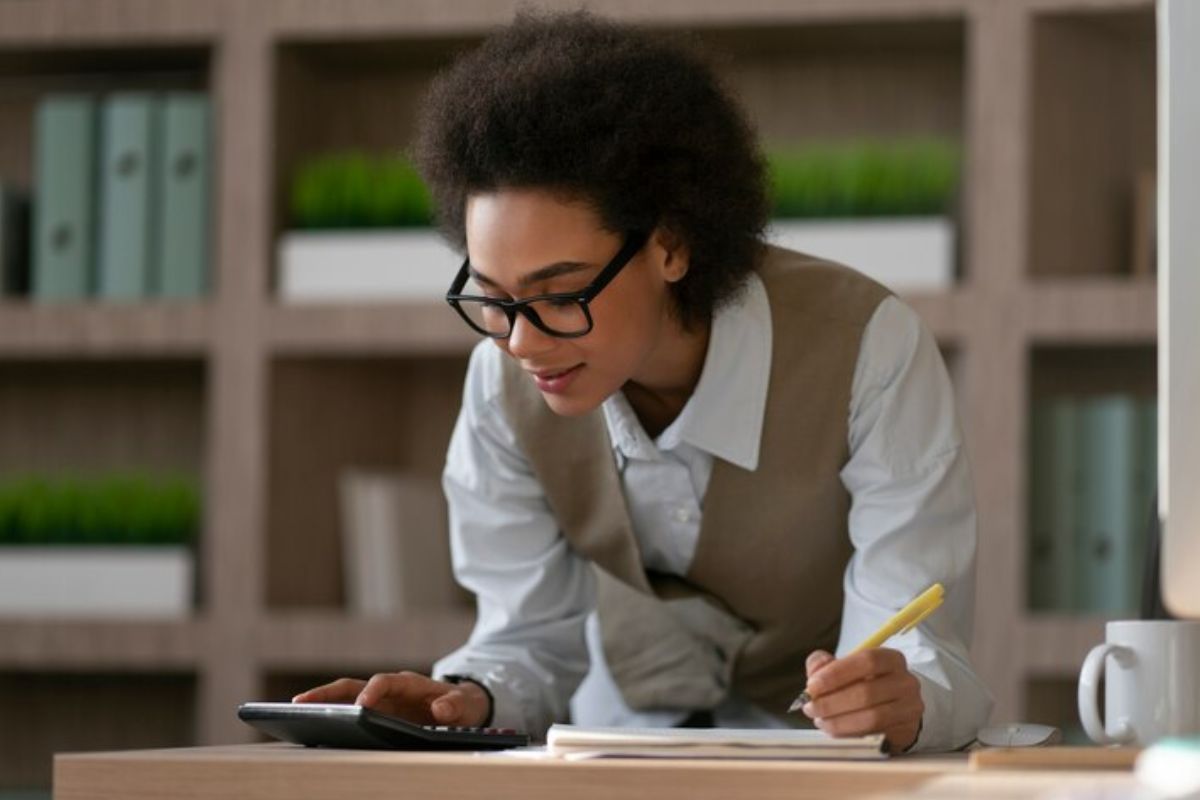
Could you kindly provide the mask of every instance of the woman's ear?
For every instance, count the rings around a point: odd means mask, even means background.
[[[655,262],[661,269],[663,278],[670,284],[680,280],[686,275],[690,265],[690,252],[685,242],[677,233],[667,226],[660,225],[655,230],[651,238],[652,249],[655,256]]]

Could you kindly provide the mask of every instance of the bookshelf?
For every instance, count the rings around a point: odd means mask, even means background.
[[[424,668],[464,639],[472,625],[470,608],[447,608],[385,620],[359,619],[342,611],[333,475],[344,466],[371,461],[436,476],[457,408],[472,335],[441,304],[287,307],[274,297],[274,247],[283,222],[283,193],[298,159],[331,146],[397,148],[412,131],[414,100],[435,70],[512,14],[511,4],[293,0],[44,0],[0,6],[0,176],[28,181],[32,159],[29,131],[35,97],[54,88],[144,85],[207,89],[214,103],[213,293],[201,302],[128,306],[0,304],[0,472],[39,458],[68,466],[134,462],[183,466],[200,476],[205,498],[197,613],[183,621],[0,620],[0,715],[60,710],[79,685],[96,691],[101,709],[126,704],[157,720],[136,743],[97,712],[71,718],[78,735],[68,741],[47,727],[0,751],[0,791],[47,784],[48,756],[55,748],[238,742],[254,738],[232,711],[246,698],[281,698],[317,679],[387,668]],[[669,0],[649,5],[597,0],[592,9],[660,29],[689,29],[727,54],[724,70],[766,138],[935,133],[961,142],[966,168],[959,208],[959,280],[950,290],[906,297],[928,323],[951,360],[975,473],[980,527],[974,659],[997,698],[996,720],[1058,721],[1072,701],[1075,674],[1088,645],[1100,640],[1103,619],[1029,614],[1025,602],[1027,428],[1031,398],[1049,384],[1085,388],[1098,374],[1125,391],[1152,385],[1157,320],[1154,278],[1129,274],[1129,176],[1154,164],[1154,10],[1151,0],[837,0]]]

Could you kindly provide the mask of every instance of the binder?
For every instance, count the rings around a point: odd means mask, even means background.
[[[29,244],[30,226],[30,206],[28,193],[11,185],[0,182],[0,297],[25,296],[29,290],[30,266]]]
[[[1081,516],[1079,557],[1080,577],[1078,588],[1079,609],[1088,612],[1113,613],[1130,611],[1138,606],[1138,585],[1134,567],[1136,560],[1135,532],[1141,517],[1135,498],[1135,463],[1139,457],[1140,428],[1136,403],[1133,397],[1124,395],[1108,395],[1089,400],[1083,408],[1084,478],[1086,503]]]
[[[1075,503],[1077,478],[1076,439],[1076,401],[1065,396],[1035,400],[1032,412],[1030,446],[1030,541],[1028,571],[1030,608],[1035,611],[1068,611],[1073,603]]]
[[[1079,447],[1079,402],[1065,395],[1037,399],[1033,405],[1031,419],[1030,453],[1028,594],[1031,611],[1069,612],[1075,605],[1077,517],[1081,490]]]
[[[154,160],[155,118],[159,104],[151,95],[143,93],[119,93],[110,96],[103,102],[101,114],[100,224],[99,231],[98,296],[111,300],[139,300],[149,295],[151,238],[156,227],[155,199],[152,195]]]
[[[208,236],[210,179],[210,105],[206,94],[194,92],[174,92],[166,96],[162,110],[160,160],[158,173],[161,184],[161,223],[154,259],[156,294],[170,298],[193,298],[204,294],[208,283],[210,253]]]
[[[1053,453],[1048,400],[1036,400],[1031,410],[1029,445],[1029,546],[1027,551],[1028,601],[1031,611],[1054,610],[1053,593],[1055,578],[1052,568],[1053,543],[1053,494],[1050,490],[1050,469]]]
[[[93,282],[94,242],[94,193],[96,162],[96,101],[89,96],[75,95],[48,96],[38,104],[35,116],[35,188],[32,293],[37,300],[66,301],[82,299],[89,295]]]

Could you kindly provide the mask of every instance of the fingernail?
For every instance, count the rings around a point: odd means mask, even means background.
[[[448,716],[453,714],[454,710],[453,704],[449,701],[443,699],[439,699],[433,703],[433,709],[436,714],[443,716]]]
[[[291,699],[291,703],[295,703],[299,702],[300,698],[303,697],[303,693],[295,695]]]
[[[812,703],[806,703],[801,709],[804,714],[810,718],[814,718],[814,707]]]

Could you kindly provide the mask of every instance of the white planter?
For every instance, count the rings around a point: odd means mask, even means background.
[[[73,616],[130,618],[181,617],[191,614],[194,582],[193,556],[190,548],[170,546],[145,547],[115,546],[76,546],[8,546],[0,548],[0,616]]]
[[[362,302],[408,300],[439,300],[443,298],[463,260],[434,230],[383,230],[378,231],[322,232],[287,232],[281,236],[278,245],[278,294],[284,302]]]
[[[777,245],[844,264],[869,276],[897,292],[938,291],[952,288],[954,281],[954,227],[950,219],[943,217],[920,217],[916,218],[880,218],[813,220],[773,220],[768,231],[768,240]]]

